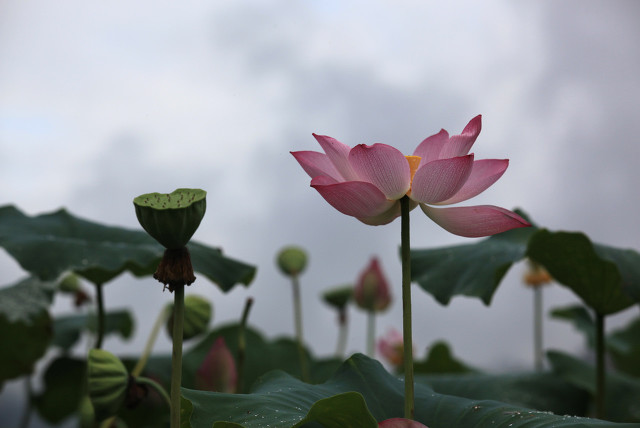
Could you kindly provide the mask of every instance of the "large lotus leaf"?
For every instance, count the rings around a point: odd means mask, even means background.
[[[141,231],[103,225],[75,217],[64,209],[52,213],[29,217],[13,206],[2,206],[0,210],[0,246],[4,247],[18,262],[24,269],[45,280],[54,280],[67,271],[73,271],[94,283],[101,284],[109,281],[124,271],[128,271],[137,276],[145,276],[154,273],[163,255],[164,248],[146,233]],[[201,273],[218,285],[224,291],[228,291],[237,283],[250,284],[255,274],[255,268],[249,265],[223,256],[221,250],[193,242],[189,246],[194,270]]]
[[[529,238],[537,231],[535,227],[514,229],[473,243],[433,249],[411,250],[411,271],[412,281],[416,282],[426,291],[432,295],[440,304],[447,305],[453,296],[462,295],[480,298],[485,304],[489,305],[496,289],[504,276],[512,264],[524,258]]]
[[[265,339],[262,334],[248,326],[245,330],[245,341],[246,345],[245,358],[239,391],[246,392],[259,377],[272,370],[280,369],[298,378],[302,377],[301,373],[297,343],[290,339],[282,338],[270,341]],[[182,385],[189,388],[194,388],[196,373],[214,342],[219,337],[223,337],[227,346],[237,363],[238,359],[238,336],[240,328],[238,324],[234,324],[221,327],[210,332],[193,347],[185,351],[183,358],[183,380]],[[306,348],[305,353],[309,366],[312,384],[322,382],[329,378],[341,364],[340,360],[334,358],[326,359],[315,358]],[[150,358],[144,371],[145,376],[159,379],[165,386],[169,384],[171,361],[170,355],[157,355]],[[135,363],[125,358],[125,364],[130,365]]]
[[[558,414],[567,414],[585,416],[590,396],[584,391],[570,384],[551,373],[521,373],[499,374],[466,373],[462,374],[418,375],[415,381],[430,386],[437,393],[457,396],[471,399],[494,400],[514,405],[542,411],[548,411]]]
[[[86,363],[84,360],[80,360],[67,357],[61,357],[52,361],[45,371],[43,391],[34,397],[34,402],[39,413],[42,418],[51,423],[55,424],[59,423],[77,411],[80,405],[84,388],[83,383],[85,381]]]
[[[635,318],[624,328],[613,331],[607,337],[606,341],[608,349],[615,365],[618,370],[636,377],[640,377],[640,318]]]
[[[67,351],[77,342],[81,334],[86,331],[95,333],[97,320],[95,314],[78,314],[74,315],[59,316],[54,319],[54,335],[52,344],[61,348]],[[109,311],[105,315],[105,323],[104,332],[105,336],[111,334],[117,334],[126,339],[130,338],[132,334],[134,323],[133,318],[130,312],[126,310]]]
[[[8,379],[31,373],[35,362],[43,356],[52,338],[52,322],[48,311],[56,284],[52,282],[43,282],[36,278],[30,277],[10,286],[0,289],[0,383]]]
[[[569,321],[576,329],[585,335],[589,347],[593,348],[595,343],[595,322],[592,315],[589,312],[586,307],[579,305],[574,305],[555,309],[550,312],[551,317],[556,319]]]
[[[337,418],[337,411],[346,411],[345,419],[356,416],[366,421],[361,405],[347,408],[326,406],[311,412],[314,405],[324,399],[334,397],[344,398],[344,393],[350,393],[348,399],[356,401],[354,394],[361,394],[371,415],[377,422],[395,417],[402,417],[404,409],[404,388],[403,381],[390,374],[376,361],[358,354],[346,361],[331,379],[322,384],[314,385],[304,383],[280,371],[271,372],[260,379],[251,394],[239,395],[196,391],[183,388],[182,395],[190,404],[190,424],[192,428],[210,428],[216,423],[215,427],[242,427],[253,428],[269,426],[286,427],[297,427],[299,422],[306,420],[315,421],[304,426],[324,426],[328,428],[344,428],[340,422],[319,424],[321,416]],[[566,416],[560,416],[487,400],[480,401],[436,393],[430,388],[419,383],[415,387],[415,419],[431,428],[483,428],[488,426],[522,428],[581,427],[636,427],[638,424],[623,424]],[[185,420],[189,412],[184,412]],[[184,426],[188,426],[184,419]]]
[[[608,371],[606,379],[605,390],[605,415],[608,420],[630,422],[640,422],[640,380]],[[568,382],[586,391],[595,396],[596,392],[596,377],[595,368],[591,365],[570,355],[555,351],[548,351],[547,355],[554,372]]]
[[[608,315],[630,307],[634,302],[623,289],[623,279],[617,265],[614,261],[600,255],[587,236],[581,233],[565,232],[551,232],[547,230],[541,230],[531,237],[526,255],[544,266],[553,277],[560,283],[568,287],[581,298],[586,305],[602,315]],[[626,271],[628,276],[627,281],[634,281],[632,271]]]

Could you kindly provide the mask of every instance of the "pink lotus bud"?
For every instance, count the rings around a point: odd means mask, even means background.
[[[388,419],[379,423],[379,428],[429,428],[419,422],[408,419],[398,418],[391,418],[393,419]]]
[[[382,311],[386,309],[391,302],[391,297],[388,283],[382,271],[377,258],[374,257],[367,268],[363,271],[359,278],[354,291],[354,299],[358,306],[368,311]]]
[[[202,390],[229,393],[235,393],[237,386],[237,372],[234,360],[227,346],[223,337],[218,337],[209,351],[202,364],[197,371],[196,378],[196,388]]]
[[[397,367],[402,366],[404,357],[403,336],[400,332],[394,329],[390,329],[387,334],[379,339],[377,345],[379,354],[389,362],[392,366]]]

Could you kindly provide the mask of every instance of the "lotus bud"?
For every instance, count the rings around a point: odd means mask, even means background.
[[[388,283],[383,273],[377,258],[374,257],[366,269],[362,272],[354,289],[354,299],[358,306],[368,311],[374,311],[376,312],[385,310],[391,304],[391,297]]]
[[[237,372],[235,362],[229,350],[223,337],[218,337],[210,349],[202,364],[197,371],[195,381],[197,389],[209,391],[214,391],[228,393],[235,393],[237,388]]]
[[[402,366],[404,357],[403,335],[395,329],[390,329],[387,334],[379,339],[377,346],[379,354],[391,365],[397,368]]]
[[[306,253],[301,247],[290,246],[282,249],[277,257],[277,264],[283,274],[290,276],[297,276],[303,272],[307,263],[307,257]]]
[[[200,224],[206,210],[206,191],[198,189],[178,189],[169,194],[151,193],[136,197],[133,202],[138,220],[146,232],[166,248],[163,258],[153,277],[168,287],[171,292],[177,286],[189,285],[195,281],[190,256],[186,246]]]
[[[183,325],[183,339],[188,340],[205,332],[207,329],[212,317],[212,306],[210,302],[203,297],[192,295],[187,295],[184,302],[185,306]],[[173,310],[171,310],[171,314],[166,324],[168,334],[171,338],[173,330]]]
[[[88,392],[95,414],[97,420],[102,420],[114,415],[117,413],[124,403],[126,398],[129,384],[129,375],[125,367],[119,358],[107,351],[99,349],[90,349],[88,359]]]

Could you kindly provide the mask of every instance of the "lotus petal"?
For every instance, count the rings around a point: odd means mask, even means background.
[[[430,207],[424,204],[420,204],[424,213],[435,222],[446,230],[453,234],[465,237],[480,237],[492,235],[506,231],[515,228],[532,226],[526,220],[514,213],[503,208],[488,205],[464,207],[436,208]]]

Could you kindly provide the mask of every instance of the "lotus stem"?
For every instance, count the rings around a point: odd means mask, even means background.
[[[145,367],[160,330],[164,324],[165,324],[171,313],[171,308],[168,304],[160,312],[154,324],[151,332],[148,338],[141,356],[131,373],[132,376],[137,377],[141,374]]]
[[[605,349],[604,324],[605,322],[604,315],[596,312],[596,336],[595,340],[596,360],[596,418],[600,419],[604,419],[605,415],[605,385],[606,381],[605,362]]]
[[[96,291],[97,318],[97,333],[96,342],[94,347],[97,349],[101,349],[104,337],[105,323],[104,305],[103,298],[103,283],[95,283]]]
[[[338,358],[342,358],[345,352],[348,329],[347,322],[347,313],[346,308],[339,308],[339,326],[337,346],[336,351],[336,355]]]
[[[180,428],[180,409],[182,366],[182,348],[183,332],[184,310],[184,285],[175,285],[174,290],[173,327],[172,341],[173,341],[172,361],[171,384],[171,389],[170,428]]]
[[[244,370],[246,355],[246,343],[245,332],[249,313],[253,303],[253,298],[249,297],[246,300],[243,312],[238,335],[238,348],[237,361],[238,363],[237,392],[243,392]]]
[[[404,418],[413,420],[414,416],[414,385],[413,362],[412,327],[411,294],[411,268],[410,245],[409,198],[405,194],[400,201],[401,207],[401,249],[402,271],[402,296],[403,318],[403,343],[404,351],[403,355],[405,395]]]
[[[291,276],[293,291],[294,317],[295,332],[296,336],[301,370],[301,377],[304,382],[309,382],[309,373],[305,354],[303,346],[303,334],[302,315],[299,280],[297,274],[292,274]]]
[[[543,291],[541,286],[533,287],[534,299],[533,303],[534,305],[533,312],[534,310],[534,363],[536,371],[540,372],[543,368],[543,319],[542,315],[543,311]]]
[[[33,406],[33,393],[31,379],[31,374],[25,377],[24,384],[25,382],[26,400],[27,400],[25,409],[21,419],[19,427],[22,428],[27,428],[29,425],[31,417]]]
[[[374,358],[375,346],[375,316],[376,316],[374,311],[368,311],[367,314],[367,355],[372,358]]]

